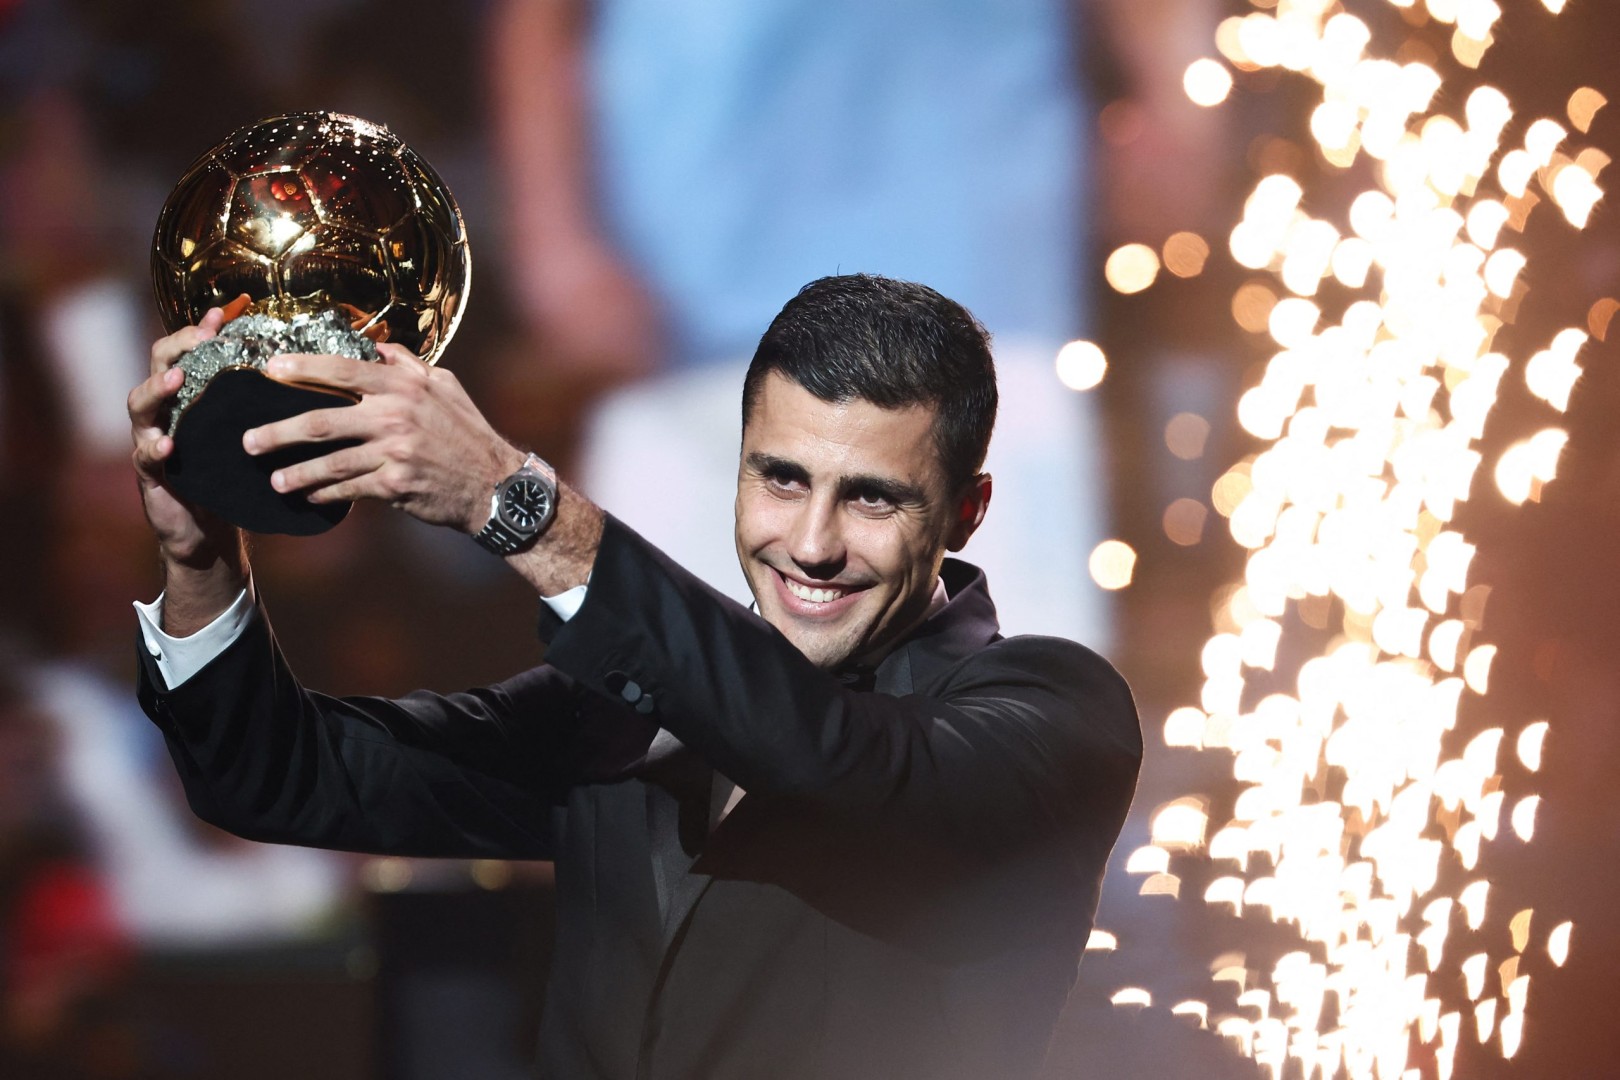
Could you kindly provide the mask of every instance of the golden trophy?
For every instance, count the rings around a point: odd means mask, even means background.
[[[343,443],[307,444],[252,458],[240,445],[245,430],[314,409],[353,403],[353,397],[335,388],[276,381],[264,372],[265,361],[280,353],[323,353],[377,360],[377,342],[401,343],[430,364],[437,362],[458,324],[470,285],[470,260],[464,224],[451,194],[429,164],[381,125],[331,112],[304,112],[275,117],[240,129],[197,160],[172,191],[159,216],[153,244],[152,276],[162,319],[169,332],[198,322],[211,306],[225,309],[228,320],[218,335],[180,357],[185,378],[169,414],[169,431],[176,443],[165,473],[177,495],[253,532],[309,535],[328,530],[347,514],[349,503],[314,505],[301,495],[276,493],[268,481],[274,469],[336,451]]]

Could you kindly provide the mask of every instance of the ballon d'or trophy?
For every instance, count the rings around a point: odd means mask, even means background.
[[[431,166],[382,126],[329,111],[278,116],[240,129],[195,162],[170,194],[155,228],[152,268],[162,320],[170,332],[199,321],[210,307],[223,307],[228,321],[217,336],[185,353],[177,363],[186,373],[167,420],[176,447],[165,468],[169,484],[183,498],[253,532],[309,535],[328,530],[346,515],[350,504],[312,504],[300,494],[279,494],[268,483],[274,469],[339,450],[345,443],[304,444],[252,458],[240,443],[245,430],[314,409],[354,403],[352,394],[330,387],[276,381],[263,370],[268,358],[283,353],[321,353],[377,360],[377,342],[401,343],[431,365],[441,356],[461,317],[470,282],[470,259],[463,221],[451,194]]]

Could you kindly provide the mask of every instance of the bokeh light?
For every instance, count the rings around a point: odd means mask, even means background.
[[[1205,107],[1212,107],[1226,100],[1233,87],[1233,77],[1225,66],[1213,59],[1201,58],[1188,65],[1183,77],[1183,88],[1189,99],[1195,104]]]
[[[1077,340],[1066,344],[1059,350],[1055,362],[1057,376],[1065,387],[1078,392],[1090,390],[1100,384],[1107,372],[1107,359],[1101,348],[1091,341]]]
[[[1199,234],[1187,231],[1179,231],[1168,237],[1163,247],[1163,262],[1166,269],[1176,277],[1191,278],[1201,273],[1210,254],[1210,246]]]
[[[1109,285],[1117,291],[1127,295],[1140,292],[1151,286],[1156,279],[1160,268],[1159,257],[1152,247],[1140,243],[1122,245],[1109,255],[1104,266],[1104,276]]]
[[[1164,435],[1166,446],[1174,456],[1184,460],[1195,460],[1203,455],[1211,429],[1208,420],[1195,413],[1183,412],[1177,414],[1167,423]]]
[[[1162,521],[1165,534],[1174,543],[1180,546],[1191,546],[1201,542],[1209,511],[1202,502],[1186,497],[1174,500],[1165,510]]]
[[[1119,540],[1112,539],[1101,542],[1092,552],[1088,561],[1088,569],[1093,580],[1099,587],[1109,590],[1118,590],[1129,586],[1133,578],[1137,559],[1136,551],[1128,544]]]

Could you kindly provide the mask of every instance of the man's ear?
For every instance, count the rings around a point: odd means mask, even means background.
[[[981,473],[971,479],[964,488],[958,500],[955,519],[947,539],[947,549],[953,552],[961,551],[983,520],[992,496],[993,480],[989,473]]]

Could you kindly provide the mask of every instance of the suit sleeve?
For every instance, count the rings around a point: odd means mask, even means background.
[[[852,690],[819,670],[765,621],[718,595],[610,519],[583,608],[553,636],[547,660],[593,690],[630,698],[749,794],[786,798],[922,843],[947,843],[961,850],[999,851],[1022,840],[1081,830],[1115,839],[1132,796],[1141,755],[1140,729],[1128,686],[1106,661],[1071,641],[1028,637],[997,640],[958,664],[937,687],[903,697]]]
[[[551,858],[552,823],[574,778],[566,764],[568,746],[578,723],[578,691],[568,679],[542,666],[490,687],[447,696],[421,692],[400,699],[331,697],[307,690],[295,680],[261,610],[235,642],[192,678],[170,691],[146,649],[140,648],[139,700],[146,714],[162,729],[192,808],[203,819],[245,838],[383,854],[459,857]]]

